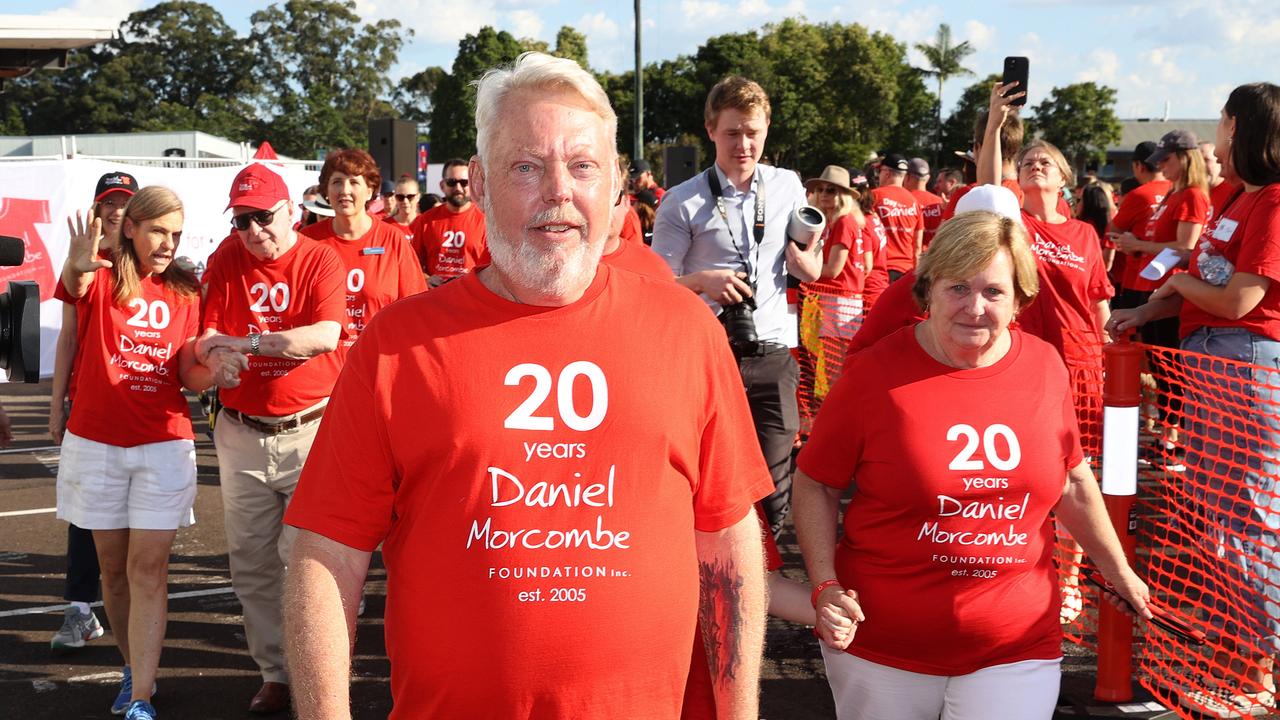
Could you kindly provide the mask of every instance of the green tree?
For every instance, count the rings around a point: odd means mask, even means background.
[[[954,164],[948,156],[952,151],[970,149],[974,134],[974,126],[980,113],[989,106],[992,85],[1001,80],[1001,74],[991,74],[965,88],[942,127],[942,162],[944,166],[950,162]]]
[[[486,26],[473,35],[468,35],[461,39],[451,72],[443,77],[432,96],[430,119],[431,156],[437,161],[455,157],[467,158],[475,153],[476,132],[475,127],[475,89],[472,84],[485,71],[493,67],[514,61],[525,49],[519,40],[509,33]]]
[[[353,0],[289,0],[282,6],[274,4],[251,15],[250,46],[259,87],[258,105],[268,113],[259,124],[260,139],[269,139],[282,153],[309,158],[331,147],[367,147],[369,119],[394,116],[395,110],[385,99],[392,89],[387,70],[394,65],[405,37],[413,33],[395,20],[384,20],[371,24],[362,23]]]
[[[957,44],[953,43],[950,25],[944,23],[939,25],[933,43],[916,43],[914,47],[924,55],[930,66],[922,72],[937,78],[939,103],[937,111],[938,143],[938,153],[942,152],[942,144],[941,130],[942,126],[941,109],[941,99],[945,81],[951,77],[975,74],[963,65],[964,59],[975,51],[967,40]]]
[[[443,68],[433,66],[404,78],[397,84],[393,98],[393,102],[401,117],[420,123],[429,122],[432,105],[432,97],[447,74]]]
[[[587,46],[587,41],[584,34],[569,26],[562,26],[557,33],[554,55],[576,61],[583,69],[589,69]]]
[[[1035,107],[1034,123],[1038,133],[1046,140],[1057,146],[1078,169],[1082,169],[1091,162],[1105,161],[1105,148],[1120,139],[1121,125],[1115,113],[1116,90],[1089,81],[1052,89],[1049,96]]]
[[[66,72],[39,72],[15,82],[10,95],[25,130],[42,133],[123,132],[173,130],[199,130],[237,140],[248,139],[254,118],[249,100],[251,63],[242,40],[215,9],[203,3],[175,0],[130,14],[121,24],[119,37],[109,42],[71,54]],[[13,110],[5,110],[6,117],[14,118]],[[11,130],[18,125],[10,120]]]

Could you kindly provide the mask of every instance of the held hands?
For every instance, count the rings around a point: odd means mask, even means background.
[[[754,294],[746,281],[747,273],[725,269],[699,271],[694,279],[694,290],[706,295],[715,302],[722,306],[728,306],[736,304]]]
[[[248,369],[248,357],[241,353],[225,348],[214,348],[210,353],[206,365],[212,371],[214,383],[220,388],[234,388],[240,384],[240,373]]]
[[[866,620],[858,602],[857,591],[840,588],[837,584],[826,588],[819,594],[815,612],[816,616],[815,629],[823,643],[835,650],[845,650],[853,640],[859,623]]]
[[[93,218],[86,223],[87,217],[78,210],[75,216],[67,219],[70,235],[70,245],[68,261],[72,269],[79,273],[94,273],[98,268],[112,268],[112,262],[98,257],[101,242],[103,238],[101,218]]]

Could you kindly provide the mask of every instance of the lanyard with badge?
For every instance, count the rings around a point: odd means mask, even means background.
[[[723,188],[713,166],[706,171],[709,185],[718,211],[724,222],[731,241],[748,275],[749,283],[754,290],[757,278],[760,248],[763,241],[765,222],[765,186],[763,178],[758,178],[757,186],[753,230],[755,241],[754,256],[756,262],[752,262],[747,258],[751,251],[750,240],[744,233],[742,245],[748,249],[746,254],[734,239],[732,225],[729,220],[723,196]]]

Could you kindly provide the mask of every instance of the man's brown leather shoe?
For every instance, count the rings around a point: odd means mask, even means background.
[[[290,705],[290,690],[287,684],[269,681],[264,683],[249,705],[249,713],[265,715],[278,713],[287,710]]]

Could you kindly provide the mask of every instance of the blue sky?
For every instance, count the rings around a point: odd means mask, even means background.
[[[1163,116],[1167,101],[1172,118],[1214,118],[1231,88],[1246,81],[1275,80],[1280,61],[1280,0],[1199,0],[1157,1],[1131,0],[1031,0],[963,3],[922,0],[829,0],[643,0],[643,50],[646,62],[691,53],[711,34],[754,29],[787,17],[802,16],[813,22],[858,22],[909,44],[931,39],[938,23],[949,22],[957,39],[970,41],[977,51],[966,63],[976,73],[998,72],[1004,55],[1027,55],[1030,59],[1031,104],[1039,102],[1052,87],[1084,80],[1098,81],[1119,90],[1117,112],[1123,118]],[[415,30],[390,74],[396,78],[432,65],[451,66],[459,38],[487,24],[517,35],[552,41],[560,25],[574,26],[586,35],[592,66],[621,72],[632,67],[633,2],[623,0],[356,0],[357,12],[367,19],[395,18]],[[121,19],[133,10],[156,4],[148,0],[53,0],[47,12]],[[239,0],[213,0],[229,24],[245,33],[250,14],[268,3]],[[0,14],[30,14],[30,0],[0,0]],[[948,109],[971,77],[951,81],[944,92],[944,109]],[[920,54],[912,50],[912,61],[922,66]]]

